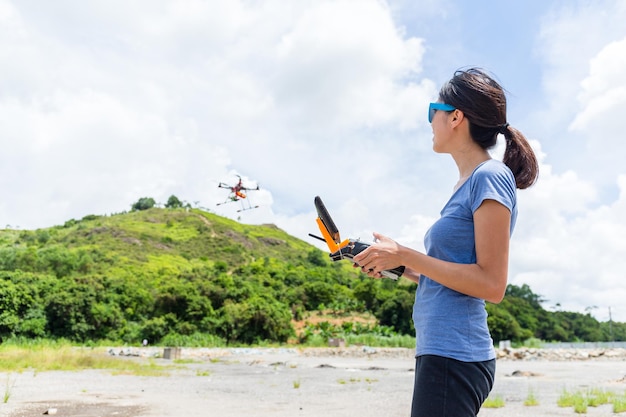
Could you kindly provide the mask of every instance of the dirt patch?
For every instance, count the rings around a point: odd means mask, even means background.
[[[315,326],[316,325],[323,322],[327,322],[335,326],[341,327],[345,322],[358,323],[365,326],[373,326],[377,324],[377,320],[374,316],[365,314],[335,314],[330,310],[322,312],[317,312],[309,313],[309,315],[303,319],[298,321],[291,321],[297,334],[299,334],[306,326],[311,325]]]
[[[135,405],[125,405],[125,406],[108,403],[85,403],[73,401],[50,402],[46,401],[40,401],[28,405],[9,414],[9,417],[31,417],[45,415],[52,415],[60,417],[102,417],[106,416],[125,417],[134,417],[144,415],[147,410],[146,407]]]

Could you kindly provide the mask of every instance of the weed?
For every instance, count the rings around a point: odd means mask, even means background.
[[[613,405],[614,413],[626,411],[626,397],[618,397],[615,393],[597,388],[593,388],[583,393],[579,391],[573,392],[569,392],[565,389],[557,401],[557,405],[560,407],[573,407],[575,413],[582,414],[587,413],[588,407],[595,407],[612,403]]]
[[[12,389],[15,385],[15,381],[11,381],[11,376],[12,375],[8,374],[5,386],[5,389],[3,397],[3,403],[7,403],[9,400],[11,395]]]
[[[535,395],[533,390],[531,389],[530,389],[524,403],[525,406],[538,406],[539,404],[537,397]]]
[[[578,397],[575,397],[574,402],[574,412],[578,414],[583,414],[587,413],[588,403],[588,402],[587,398],[586,398],[582,396]]]
[[[626,394],[623,395],[618,397],[613,398],[613,413],[619,413],[626,412]]]
[[[301,382],[298,378],[298,380],[293,381],[293,388],[295,389],[299,389],[301,384]]]
[[[594,407],[602,405],[611,403],[616,394],[602,389],[590,389],[587,395],[588,405]]]
[[[486,408],[501,408],[505,406],[505,402],[503,398],[499,395],[495,395],[494,397],[488,397],[486,401],[483,403],[483,407]]]
[[[580,392],[572,393],[564,389],[561,394],[557,400],[557,405],[560,407],[573,407],[578,397],[582,397],[582,394]]]

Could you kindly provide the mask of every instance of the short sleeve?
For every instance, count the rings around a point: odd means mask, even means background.
[[[516,189],[515,180],[513,175],[509,168],[500,161],[490,160],[478,167],[472,175],[470,179],[470,188],[471,210],[473,214],[485,200],[494,200],[505,206],[512,212],[516,205]]]

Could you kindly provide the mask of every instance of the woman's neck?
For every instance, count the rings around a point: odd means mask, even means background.
[[[491,158],[490,154],[485,150],[480,149],[480,151],[469,152],[452,155],[459,171],[459,179],[454,188],[455,191],[467,180],[478,166]]]

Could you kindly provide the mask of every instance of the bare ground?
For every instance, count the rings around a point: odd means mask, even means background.
[[[48,372],[0,374],[6,402],[0,404],[0,416],[15,417],[40,416],[49,410],[59,416],[87,417],[108,416],[178,417],[191,415],[241,417],[260,416],[337,416],[342,417],[409,416],[414,370],[412,351],[408,349],[381,349],[363,348],[345,349],[330,348],[326,349],[232,349],[182,350],[181,362],[158,358],[155,363],[173,366],[168,376],[149,377],[126,375],[114,375],[109,371]],[[505,402],[504,407],[496,409],[483,408],[480,417],[501,416],[515,417],[576,416],[572,408],[559,408],[555,403],[565,388],[571,391],[601,388],[620,394],[626,391],[626,360],[622,358],[606,359],[596,358],[578,361],[514,360],[498,360],[496,383],[492,395],[499,395]],[[615,416],[610,405],[588,409],[588,416]],[[119,356],[119,360],[147,361],[150,354],[143,351],[142,356]],[[531,391],[540,404],[532,407],[523,404]]]

